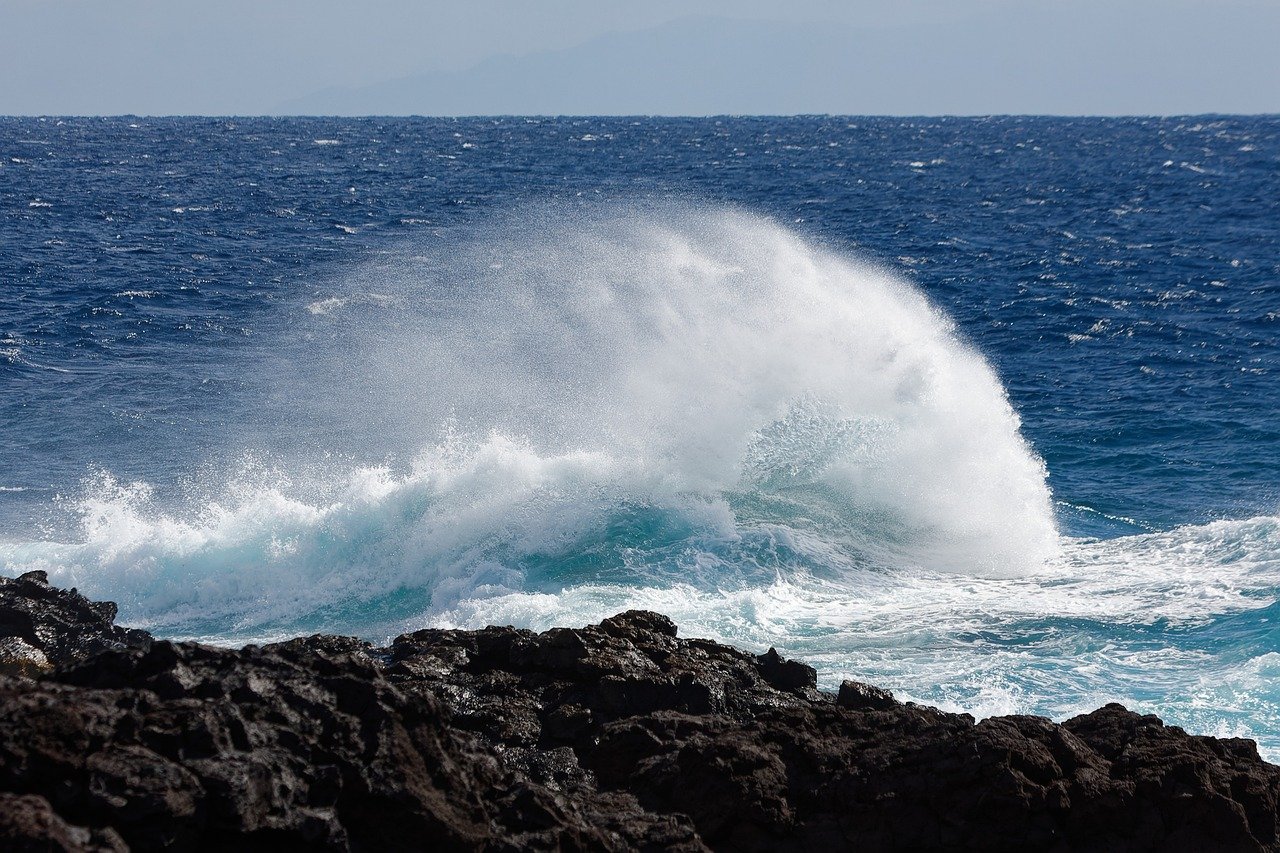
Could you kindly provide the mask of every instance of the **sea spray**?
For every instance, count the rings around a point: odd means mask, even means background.
[[[913,288],[885,272],[817,247],[768,220],[733,210],[667,206],[638,212],[622,208],[585,214],[546,209],[502,220],[463,242],[429,252],[413,270],[364,283],[383,297],[376,309],[348,312],[343,318],[342,364],[358,367],[341,385],[366,388],[357,406],[397,412],[397,422],[421,430],[446,421],[472,435],[497,433],[526,440],[541,454],[589,449],[645,468],[676,490],[714,496],[740,492],[787,496],[806,490],[842,530],[874,524],[873,540],[891,534],[941,546],[928,557],[969,571],[1021,572],[1052,551],[1055,533],[1042,464],[1018,434],[1019,423],[996,376],[979,353],[958,339],[950,322]]]
[[[6,571],[38,566],[94,595],[120,599],[127,619],[173,631],[210,634],[314,627],[367,633],[387,623],[484,595],[557,590],[600,580],[632,587],[750,588],[804,575],[840,584],[863,572],[911,569],[1015,577],[1044,563],[1058,545],[1044,467],[1019,435],[1018,421],[993,370],[918,291],[890,274],[816,245],[765,218],[722,208],[675,206],[639,211],[621,206],[589,215],[542,209],[510,216],[427,249],[393,273],[358,271],[348,289],[297,308],[325,328],[288,352],[290,380],[274,396],[293,401],[295,421],[341,414],[339,429],[370,447],[418,446],[411,456],[376,465],[333,464],[316,482],[269,484],[251,468],[193,511],[160,507],[145,486],[96,476],[83,491],[81,541],[0,545]]]
[[[692,633],[805,657],[829,688],[848,676],[881,683],[907,698],[979,715],[1025,711],[1063,717],[1117,700],[1205,732],[1258,737],[1266,755],[1280,755],[1275,624],[1280,523],[1270,515],[1097,540],[1056,536],[1043,465],[1019,435],[1018,422],[992,369],[919,292],[889,273],[809,242],[776,223],[730,209],[668,208],[570,214],[546,209],[506,217],[351,272],[347,281],[286,306],[276,359],[244,366],[264,378],[261,417],[242,432],[280,436],[270,453],[245,440],[243,454],[193,470],[183,496],[95,471],[64,503],[78,520],[76,534],[0,542],[0,569],[10,574],[42,567],[59,583],[121,602],[123,619],[160,631],[224,644],[333,630],[380,639],[424,625],[579,625],[634,606],[664,611]]]
[[[532,119],[12,120],[4,124],[7,221],[0,262],[8,288],[1,319],[0,379],[0,573],[57,566],[57,580],[121,602],[123,619],[222,644],[327,629],[379,638],[430,624],[579,625],[632,606],[664,610],[686,631],[804,658],[828,687],[848,675],[893,689],[900,696],[981,715],[1005,709],[1064,717],[1114,699],[1194,731],[1257,736],[1265,755],[1280,756],[1280,454],[1275,249],[1280,124],[1272,117],[1203,119],[901,118]],[[1061,541],[1041,563],[1032,545],[1001,567],[952,547],[891,503],[841,488],[837,467],[873,466],[899,428],[872,409],[850,416],[819,393],[800,393],[744,441],[740,479],[722,490],[719,473],[697,484],[621,439],[647,414],[630,407],[622,438],[558,441],[519,400],[510,417],[426,360],[445,318],[463,319],[459,301],[500,287],[532,255],[567,256],[594,232],[608,245],[629,218],[695,243],[724,208],[602,202],[610,193],[659,199],[697,193],[777,216],[771,228],[821,242],[812,254],[826,260],[852,244],[918,283],[1000,373],[1028,441],[1050,470]],[[556,393],[591,438],[589,395],[561,387]],[[515,200],[551,198],[561,206],[532,211]],[[677,421],[660,399],[654,422]],[[731,399],[726,423],[746,410]]]

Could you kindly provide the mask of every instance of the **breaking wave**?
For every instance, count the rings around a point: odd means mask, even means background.
[[[71,503],[80,520],[78,537],[0,545],[6,571],[39,567],[91,594],[120,600],[125,618],[172,632],[211,635],[323,628],[368,634],[407,618],[434,618],[465,601],[604,583],[630,589],[748,590],[807,580],[846,587],[895,571],[1014,578],[1042,567],[1060,549],[1044,466],[1019,434],[1019,421],[990,365],[916,289],[891,274],[811,243],[769,220],[729,209],[669,208],[584,217],[547,210],[495,223],[389,269],[362,272],[348,288],[296,308],[324,330],[284,360],[307,375],[274,388],[299,420],[329,419],[331,433],[387,452],[386,462],[359,465],[340,456],[299,476],[259,460],[181,509],[163,504],[144,483],[123,483],[100,471]]]

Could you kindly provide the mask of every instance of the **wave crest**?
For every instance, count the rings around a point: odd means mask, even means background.
[[[513,218],[434,250],[377,283],[377,301],[334,294],[309,316],[333,327],[327,350],[307,357],[308,382],[290,389],[300,415],[341,412],[339,428],[374,446],[392,433],[420,449],[410,463],[368,467],[335,464],[304,497],[250,475],[185,516],[156,506],[146,489],[99,478],[80,501],[82,540],[0,546],[5,569],[48,568],[97,595],[119,598],[129,618],[167,626],[341,625],[350,631],[490,590],[552,589],[603,579],[643,586],[693,579],[707,588],[764,583],[797,573],[833,578],[870,568],[917,568],[1009,577],[1038,566],[1059,547],[1044,465],[1019,435],[1019,421],[991,367],[916,289],[882,271],[814,245],[769,220],[732,210],[685,207],[584,217],[549,211]]]

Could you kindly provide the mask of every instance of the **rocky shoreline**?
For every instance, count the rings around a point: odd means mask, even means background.
[[[879,688],[847,681],[835,696],[817,690],[814,669],[772,652],[756,655],[706,640],[679,638],[675,624],[659,614],[631,610],[582,629],[417,630],[380,649],[350,637],[318,636],[235,650],[164,641],[114,625],[115,606],[50,586],[41,572],[0,581],[0,850],[176,850],[857,850],[862,851],[1279,850],[1280,768],[1262,761],[1252,740],[1199,737],[1113,704],[1061,724],[1025,715],[983,720],[899,702]]]

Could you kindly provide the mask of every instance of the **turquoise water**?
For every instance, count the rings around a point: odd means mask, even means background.
[[[122,619],[163,634],[232,643],[324,629],[383,639],[418,625],[576,624],[640,605],[670,614],[684,631],[805,657],[829,687],[850,675],[888,686],[900,696],[981,715],[1029,711],[1059,718],[1117,700],[1204,733],[1250,735],[1280,758],[1275,614],[1280,583],[1280,339],[1280,119],[1211,117],[1155,120],[982,119],[0,120],[0,571],[49,570],[54,580],[120,603]]]

